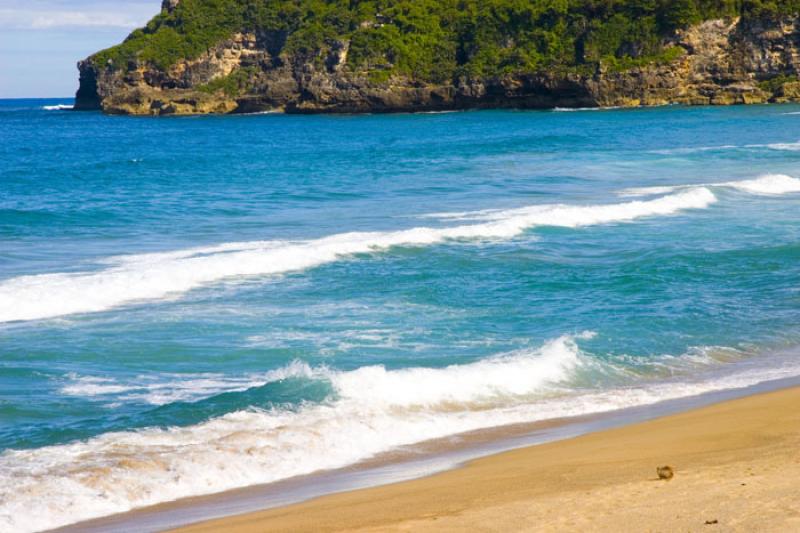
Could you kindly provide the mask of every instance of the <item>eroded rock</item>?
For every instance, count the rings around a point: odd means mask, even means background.
[[[709,20],[677,34],[666,46],[676,47],[676,58],[667,64],[654,64],[618,71],[599,67],[593,73],[542,72],[491,78],[459,78],[446,83],[430,84],[394,74],[384,79],[376,72],[354,71],[347,62],[349,42],[336,40],[320,59],[291,56],[284,51],[285,32],[239,33],[194,59],[181,61],[166,70],[135,62],[123,68],[114,64],[98,65],[90,58],[80,63],[80,84],[76,108],[140,115],[249,112],[276,109],[294,113],[414,111],[498,107],[533,108],[613,106],[653,106],[673,103],[689,105],[727,105],[800,100],[800,48],[800,30],[797,19],[745,23],[738,20]],[[246,86],[235,95],[212,84],[238,72]],[[764,88],[762,81],[785,77],[787,82]],[[164,0],[164,9],[175,9],[179,0]]]

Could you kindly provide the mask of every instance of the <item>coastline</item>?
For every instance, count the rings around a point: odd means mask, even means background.
[[[246,120],[131,121],[45,109],[57,102],[32,100],[2,108],[14,137],[7,166],[13,207],[2,214],[10,233],[10,261],[2,264],[2,351],[7,369],[0,465],[0,530],[34,532],[60,527],[70,531],[160,531],[325,499],[329,496],[435,477],[483,457],[629,425],[800,383],[800,331],[797,326],[800,250],[797,239],[799,106],[560,113],[463,113],[436,120],[412,116]],[[29,188],[41,175],[53,176],[46,192]],[[399,527],[418,516],[374,526]]]
[[[601,14],[574,6],[569,10],[549,13],[539,24],[546,27],[558,20],[571,30],[559,35],[557,49],[576,50],[575,56],[553,54],[549,46],[537,51],[535,61],[510,59],[531,53],[524,46],[501,62],[485,59],[501,53],[471,32],[439,32],[427,27],[418,31],[441,50],[473,50],[442,63],[408,42],[385,49],[368,45],[372,29],[363,14],[344,8],[342,17],[354,16],[360,22],[357,29],[341,33],[332,29],[337,38],[308,44],[308,51],[290,44],[306,32],[316,32],[310,21],[321,15],[312,9],[283,38],[265,39],[274,30],[273,23],[245,10],[229,26],[221,21],[237,17],[177,4],[164,7],[159,17],[152,20],[147,33],[136,33],[122,44],[98,52],[80,62],[76,109],[126,115],[177,115],[245,113],[277,109],[296,114],[339,113],[390,113],[496,108],[533,109],[666,105],[723,105],[799,101],[800,81],[786,73],[797,71],[795,12],[780,9],[768,16],[758,11],[721,9],[673,24],[654,23],[645,33],[630,33],[631,50],[615,45],[600,53],[592,43],[594,31],[615,19],[612,32],[626,31],[628,14],[622,5]],[[177,27],[194,45],[164,47],[157,35],[168,27]],[[382,13],[373,14],[380,27],[392,28],[398,39],[407,29]],[[515,35],[515,29],[489,15],[483,22],[501,34]],[[221,25],[218,32],[198,32],[188,20],[210,16],[208,26]],[[648,7],[642,12],[655,21],[664,21],[665,11]],[[429,17],[448,17],[436,7]],[[520,34],[509,42],[525,42]],[[198,38],[205,44],[194,50]]]
[[[800,508],[796,500],[796,481],[800,472],[800,412],[796,408],[800,400],[800,387],[796,387],[748,396],[647,421],[541,445],[522,448],[471,461],[462,467],[421,479],[327,496],[295,505],[205,522],[177,530],[184,533],[274,531],[362,531],[535,530],[677,531],[695,531],[713,527],[728,530],[786,531],[800,528]],[[672,481],[658,481],[656,467],[670,464],[677,473]]]
[[[120,532],[133,530],[151,532],[185,528],[189,531],[227,530],[243,521],[258,523],[269,520],[269,526],[256,525],[256,529],[281,527],[271,523],[278,516],[305,513],[306,506],[324,505],[330,498],[351,497],[371,498],[372,491],[382,491],[417,483],[424,483],[471,467],[475,464],[516,453],[540,453],[533,451],[545,447],[559,449],[562,445],[571,446],[573,441],[586,438],[602,440],[615,431],[636,431],[641,426],[695,413],[772,394],[794,391],[800,396],[800,377],[788,377],[761,382],[747,387],[725,389],[602,413],[572,418],[494,428],[427,442],[337,470],[325,471],[264,485],[251,486],[220,493],[182,499],[69,525],[53,530],[60,533]],[[343,522],[342,528],[351,529],[361,527]],[[648,476],[655,477],[652,464],[647,471]],[[800,436],[800,421],[796,431]]]

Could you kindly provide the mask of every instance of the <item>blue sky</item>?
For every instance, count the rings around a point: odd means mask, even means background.
[[[0,98],[45,97],[72,97],[77,89],[78,75],[75,63],[92,53],[118,43],[128,35],[132,29],[145,23],[160,10],[161,0],[0,0]]]

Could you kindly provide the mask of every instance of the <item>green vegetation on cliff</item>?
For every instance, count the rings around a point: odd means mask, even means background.
[[[250,78],[256,74],[255,70],[251,67],[247,67],[234,70],[229,75],[217,78],[206,84],[197,86],[198,91],[211,94],[220,91],[229,96],[234,98],[245,92],[250,85]]]
[[[497,76],[505,74],[560,69],[590,69],[601,62],[613,69],[624,69],[646,63],[671,60],[681,53],[663,44],[677,29],[712,17],[772,17],[800,13],[800,0],[357,0],[182,0],[172,12],[165,10],[141,29],[134,31],[123,44],[96,54],[94,62],[123,70],[133,58],[163,68],[197,56],[237,32],[252,31],[268,36],[277,51],[283,51],[298,59],[323,63],[329,49],[349,41],[348,69],[366,72],[380,80],[396,73],[431,82],[451,80],[460,76]],[[243,80],[233,77],[208,90],[238,91]]]

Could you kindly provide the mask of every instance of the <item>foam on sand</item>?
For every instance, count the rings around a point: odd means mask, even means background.
[[[164,299],[231,278],[273,275],[306,269],[351,257],[355,254],[383,252],[397,246],[429,246],[448,241],[463,240],[509,239],[537,226],[577,227],[633,221],[644,217],[671,215],[687,209],[704,209],[716,201],[714,194],[706,188],[692,188],[678,193],[650,200],[600,205],[540,205],[512,210],[489,212],[475,218],[482,223],[437,228],[422,227],[390,232],[351,232],[318,239],[297,242],[273,241],[234,243],[162,253],[132,255],[108,258],[102,262],[105,267],[99,271],[22,276],[0,281],[0,322],[42,319],[78,313],[97,312],[132,303]]]
[[[328,382],[333,393],[326,402],[304,405],[297,409],[239,410],[192,426],[108,433],[80,442],[28,450],[5,451],[0,457],[0,530],[26,532],[47,529],[175,499],[275,481],[322,470],[343,467],[402,446],[482,428],[601,412],[718,390],[740,387],[799,373],[796,367],[765,369],[710,378],[702,371],[720,365],[711,350],[660,359],[640,369],[582,352],[579,342],[592,337],[592,333],[555,338],[537,349],[520,350],[467,364],[438,368],[410,368],[392,371],[382,366],[368,366],[345,372],[296,362],[264,378],[276,380],[291,378]],[[657,382],[660,364],[674,379]]]

